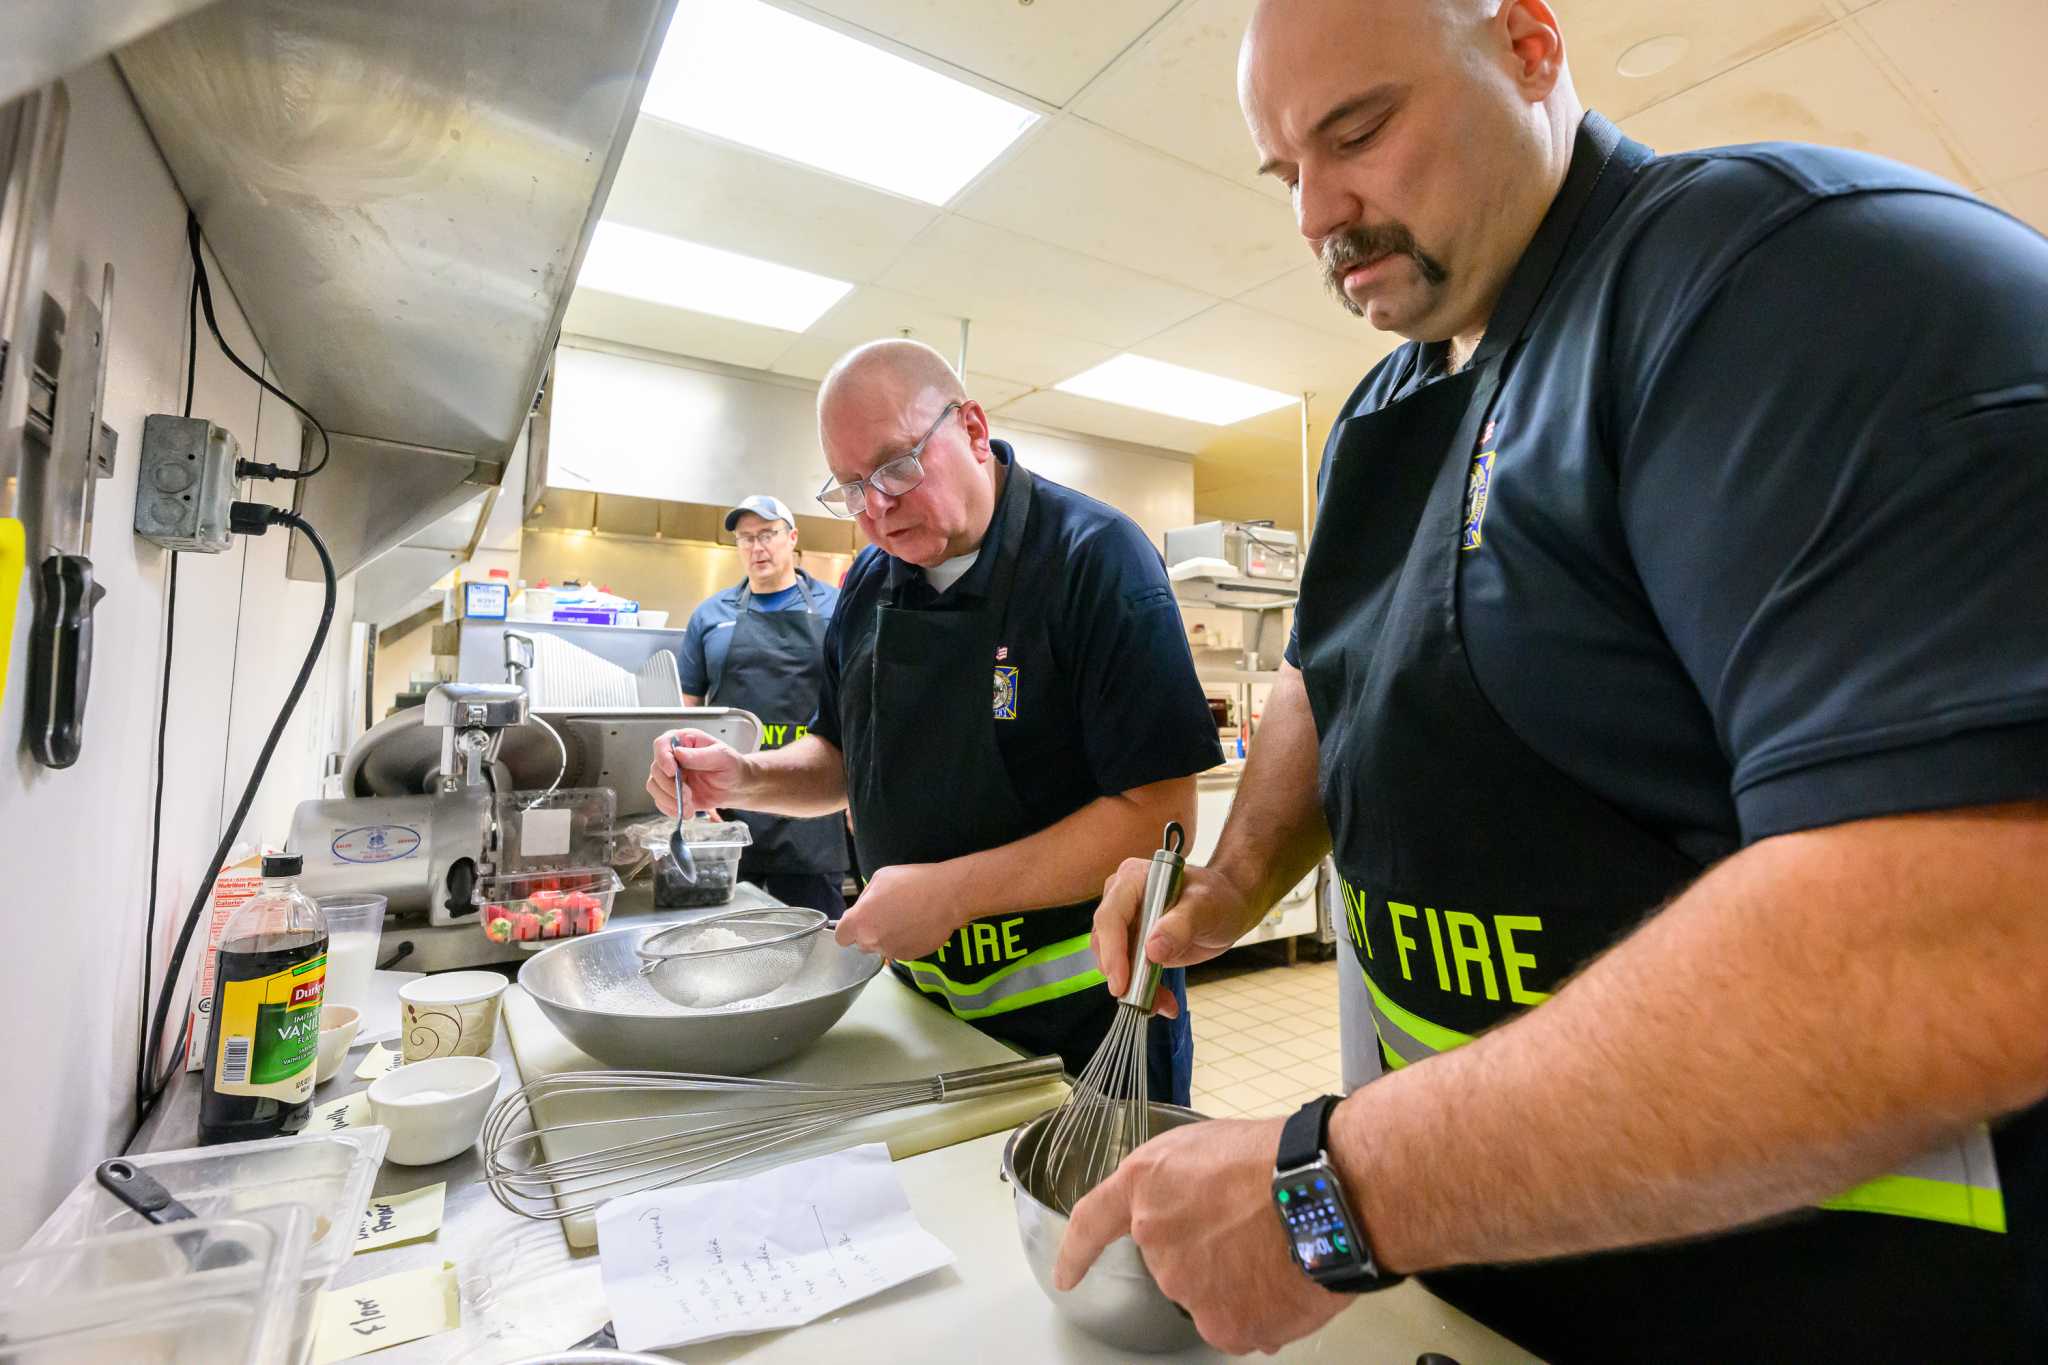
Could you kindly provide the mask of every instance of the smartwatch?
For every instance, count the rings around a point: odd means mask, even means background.
[[[1329,1115],[1341,1099],[1325,1095],[1304,1105],[1284,1124],[1271,1189],[1293,1259],[1304,1274],[1328,1290],[1351,1293],[1370,1292],[1396,1284],[1404,1277],[1380,1270],[1372,1256],[1361,1225],[1352,1212],[1326,1150]]]

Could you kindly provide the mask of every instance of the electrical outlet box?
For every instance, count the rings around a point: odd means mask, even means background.
[[[231,433],[202,419],[158,414],[145,418],[134,521],[136,534],[170,550],[223,553],[231,544],[230,509],[236,489],[235,473],[240,447]]]

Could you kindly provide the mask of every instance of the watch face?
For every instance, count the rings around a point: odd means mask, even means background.
[[[1354,1231],[1332,1183],[1321,1173],[1303,1172],[1274,1182],[1273,1193],[1295,1258],[1303,1270],[1313,1276],[1323,1272],[1356,1268],[1363,1262]]]

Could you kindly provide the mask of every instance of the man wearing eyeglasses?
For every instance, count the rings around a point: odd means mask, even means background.
[[[873,545],[854,561],[826,638],[823,696],[809,738],[778,751],[742,756],[698,732],[679,736],[686,803],[816,815],[849,807],[866,887],[838,925],[838,941],[891,957],[900,976],[966,1021],[1031,1053],[1058,1053],[1077,1074],[1099,1046],[1116,1011],[1089,942],[1100,887],[1125,857],[1150,855],[1169,820],[1193,826],[1196,774],[1218,763],[1221,753],[1161,557],[1140,528],[1116,510],[1027,471],[938,353],[911,341],[872,342],[838,361],[819,391],[820,438],[832,477],[819,497],[835,514],[856,518]],[[1152,1021],[1147,1060],[1151,1095],[1187,1102],[1192,1052],[1181,973],[1167,974],[1182,1017]],[[677,757],[658,742],[648,790],[670,812]]]
[[[837,590],[795,567],[798,533],[792,512],[781,500],[765,494],[746,497],[726,513],[725,528],[734,534],[747,577],[740,584],[709,597],[691,616],[678,663],[686,705],[736,706],[755,713],[763,723],[762,748],[772,750],[802,738],[815,711],[823,678],[823,640],[838,598]],[[753,839],[742,855],[738,874],[787,904],[817,908],[836,921],[845,908],[841,885],[847,865],[844,820],[838,813],[807,819],[739,809],[730,813],[748,825]]]

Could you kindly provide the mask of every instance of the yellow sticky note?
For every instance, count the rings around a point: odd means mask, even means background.
[[[15,619],[27,562],[24,524],[15,518],[0,518],[0,700],[4,700]]]
[[[370,1125],[372,1116],[367,1093],[359,1091],[352,1095],[317,1106],[311,1112],[304,1133],[326,1133]]]
[[[354,1250],[362,1252],[430,1236],[440,1228],[443,1218],[446,1185],[442,1182],[393,1196],[371,1196],[358,1228]]]
[[[379,1043],[368,1051],[354,1073],[355,1077],[362,1080],[375,1080],[397,1069],[402,1063],[402,1053]]]
[[[440,1267],[425,1267],[323,1293],[318,1304],[313,1365],[324,1365],[426,1337],[461,1326],[458,1282],[453,1264],[445,1261]]]

